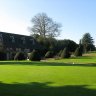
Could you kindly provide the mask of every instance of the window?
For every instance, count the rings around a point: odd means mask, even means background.
[[[35,42],[34,39],[31,38],[30,40],[33,44],[34,46]]]
[[[14,49],[10,48],[8,49],[11,51]]]
[[[24,52],[28,52],[26,53],[30,52],[30,49],[24,49]]]
[[[21,48],[16,48],[16,51],[19,52],[21,51]]]
[[[0,36],[0,42],[3,42],[3,37],[1,33]]]
[[[22,37],[21,40],[23,40],[23,44],[27,43],[26,42],[25,37]]]
[[[10,36],[10,37],[12,41],[13,44],[15,41],[14,36]]]

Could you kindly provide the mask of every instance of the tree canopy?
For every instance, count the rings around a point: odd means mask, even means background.
[[[33,25],[31,29],[30,27],[31,31],[31,33],[32,35],[37,34],[44,37],[54,37],[59,36],[60,32],[61,24],[58,23],[53,21],[52,18],[48,17],[46,13],[40,13],[36,15],[32,18],[32,20],[31,21]]]
[[[91,37],[90,33],[85,33],[83,36],[82,40],[82,44],[93,44],[94,42],[93,38]]]
[[[86,33],[82,36],[84,37],[81,39],[81,44],[83,45],[84,49],[85,52],[94,50],[95,49],[94,42],[93,38],[91,37],[90,33]]]

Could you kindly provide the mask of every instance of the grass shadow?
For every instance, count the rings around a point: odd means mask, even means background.
[[[49,82],[41,83],[37,82],[27,83],[26,84],[20,83],[9,84],[3,83],[1,81],[0,86],[0,96],[96,96],[96,90],[94,89],[90,89],[86,88],[89,86],[85,85],[71,85],[52,87],[54,86],[51,86],[47,85],[51,83]]]

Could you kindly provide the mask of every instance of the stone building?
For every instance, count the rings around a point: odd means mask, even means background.
[[[16,52],[20,51],[27,52],[27,53],[32,51],[34,49],[38,50],[42,50],[42,46],[39,45],[33,37],[29,36],[15,34],[3,32],[0,32],[0,51],[4,50],[7,54],[6,56],[8,60],[9,59],[11,58],[11,54],[12,52]]]

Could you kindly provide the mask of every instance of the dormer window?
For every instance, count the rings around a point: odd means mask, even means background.
[[[0,36],[0,42],[3,42],[3,37],[1,33]]]
[[[34,39],[31,38],[30,40],[33,44],[34,46],[35,42]]]
[[[15,41],[14,36],[10,36],[10,37],[12,41],[13,44]]]
[[[20,38],[22,39],[24,45],[26,42],[25,37]]]

